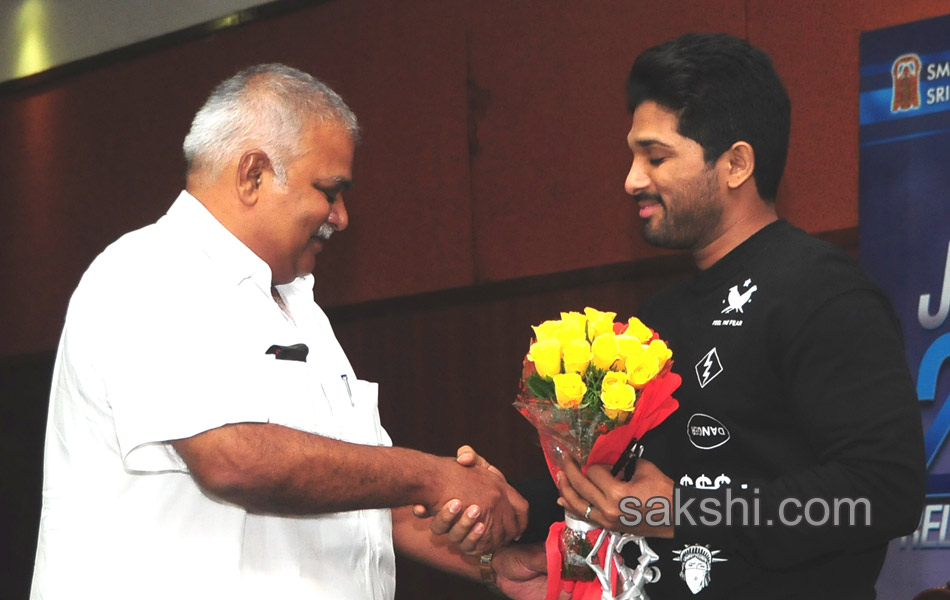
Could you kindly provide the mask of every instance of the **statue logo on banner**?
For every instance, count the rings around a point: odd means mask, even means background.
[[[906,110],[918,109],[921,105],[919,85],[921,69],[921,59],[915,54],[905,54],[896,59],[892,68],[892,98],[891,113]]]

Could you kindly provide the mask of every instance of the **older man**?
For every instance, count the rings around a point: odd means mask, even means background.
[[[263,65],[243,71],[220,85],[196,115],[183,145],[188,164],[186,188],[159,222],[121,237],[93,262],[72,296],[57,356],[48,422],[43,506],[32,598],[234,598],[387,599],[394,595],[393,542],[414,556],[472,576],[479,566],[442,550],[407,509],[389,510],[411,504],[457,512],[464,506],[476,506],[467,517],[489,547],[517,536],[524,526],[526,504],[485,462],[468,469],[453,460],[394,446],[379,422],[375,384],[358,380],[312,294],[314,260],[333,234],[348,226],[343,194],[351,187],[351,168],[358,131],[355,117],[336,93],[308,75],[281,65]],[[518,559],[503,562],[517,578]]]

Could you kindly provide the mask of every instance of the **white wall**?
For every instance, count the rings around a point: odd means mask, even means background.
[[[269,2],[274,0],[0,0],[0,82],[33,74],[63,64],[230,15],[237,11]]]

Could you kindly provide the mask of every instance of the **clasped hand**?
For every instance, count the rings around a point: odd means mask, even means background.
[[[527,525],[528,502],[508,484],[503,474],[479,455],[469,446],[463,446],[458,449],[456,458],[446,470],[443,500],[430,506],[415,505],[412,512],[418,517],[434,516],[430,522],[430,529],[434,535],[444,535],[465,554],[477,554],[490,552],[520,536]]]

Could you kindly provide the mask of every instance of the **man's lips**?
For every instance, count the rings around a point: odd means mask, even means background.
[[[636,199],[639,207],[639,214],[640,218],[644,219],[648,218],[659,211],[662,206],[662,200],[655,196],[641,196]]]

